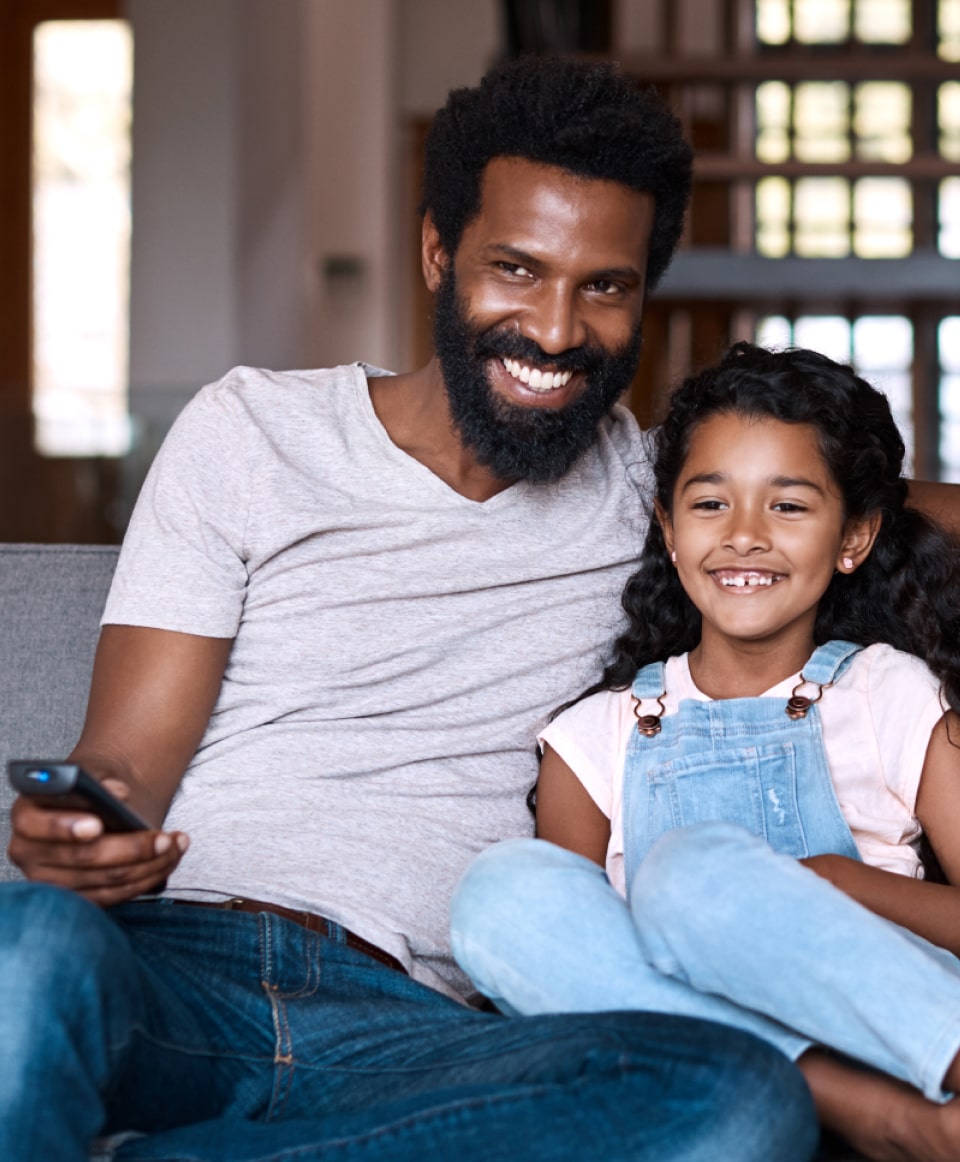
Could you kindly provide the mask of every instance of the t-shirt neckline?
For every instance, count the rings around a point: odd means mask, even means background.
[[[354,374],[355,397],[359,413],[376,440],[386,451],[393,461],[428,484],[434,492],[446,498],[448,502],[468,507],[474,511],[490,511],[514,504],[526,494],[530,486],[521,479],[486,500],[478,501],[465,496],[445,482],[428,467],[395,444],[376,414],[367,382],[367,378],[392,377],[396,373],[359,361],[349,366]]]

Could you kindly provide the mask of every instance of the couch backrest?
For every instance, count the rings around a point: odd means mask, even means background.
[[[107,546],[0,544],[0,880],[20,877],[6,857],[9,832],[9,806],[13,796],[7,781],[6,764],[9,758],[62,758],[74,746],[82,725],[101,614],[119,549]]]

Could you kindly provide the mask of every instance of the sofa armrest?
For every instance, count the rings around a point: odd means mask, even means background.
[[[6,760],[16,757],[56,758],[64,755],[74,746],[82,727],[100,618],[120,549],[111,546],[0,544],[0,880],[19,878],[19,873],[8,861],[6,851],[9,839],[9,807],[13,797],[6,778]]]

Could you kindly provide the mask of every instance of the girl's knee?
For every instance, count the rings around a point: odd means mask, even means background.
[[[572,860],[581,858],[542,840],[530,839],[514,839],[500,842],[483,851],[468,867],[456,889],[451,904],[452,926],[454,933],[475,930],[478,925],[485,928],[515,921],[517,916],[535,903],[541,909],[544,903],[544,889],[560,870]]]
[[[746,863],[769,850],[766,843],[738,825],[720,821],[695,824],[666,833],[653,845],[634,876],[630,886],[630,901],[634,912],[648,917],[655,911],[670,916],[692,907],[697,908],[716,898],[733,879],[743,874]]]
[[[514,962],[518,956],[533,955],[540,943],[540,934],[566,922],[579,899],[597,881],[606,882],[601,867],[583,857],[540,839],[517,839],[500,842],[481,853],[468,868],[457,887],[451,903],[451,944],[457,962],[477,981],[489,976],[491,963]]]

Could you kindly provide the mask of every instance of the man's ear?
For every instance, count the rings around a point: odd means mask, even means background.
[[[878,511],[865,516],[848,520],[844,530],[843,540],[836,565],[837,570],[842,573],[849,574],[853,572],[865,561],[872,549],[881,526],[882,516]]]
[[[421,240],[421,256],[423,276],[428,289],[432,294],[438,290],[449,263],[449,259],[440,241],[439,235],[431,214],[428,210],[423,217]]]
[[[669,514],[664,510],[659,501],[654,499],[654,518],[659,525],[661,529],[666,546],[668,554],[672,554],[674,547],[674,536],[672,524]]]

